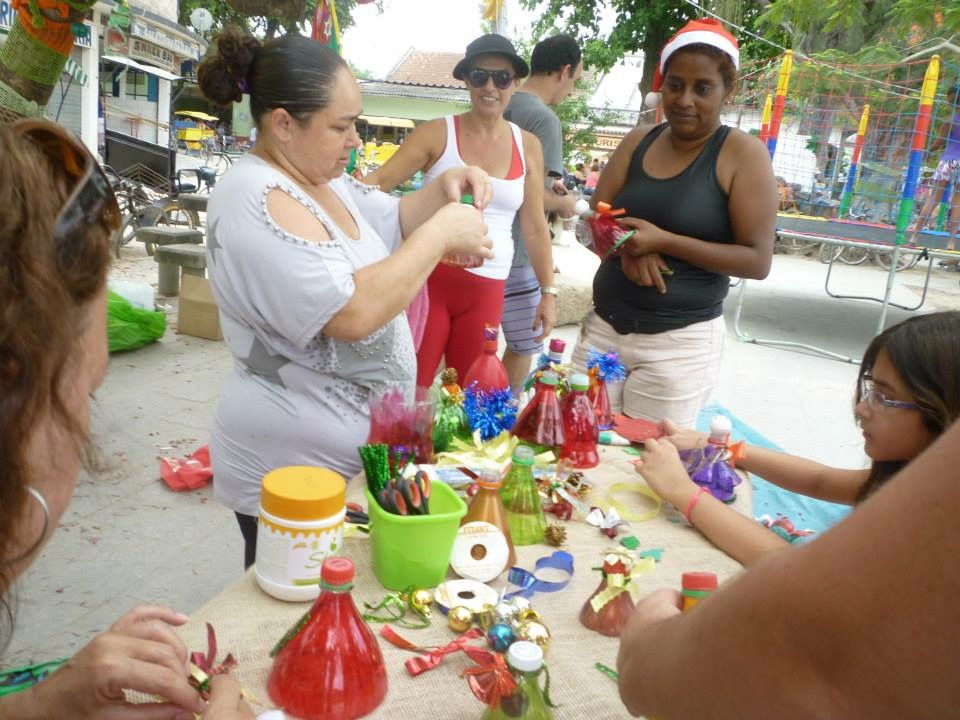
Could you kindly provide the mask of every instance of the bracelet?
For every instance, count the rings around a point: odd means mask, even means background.
[[[687,523],[691,525],[693,524],[690,516],[702,495],[708,492],[707,488],[700,486],[690,499],[685,509],[682,514]]]
[[[558,296],[558,291],[557,287],[553,286],[544,286],[540,288],[541,295],[549,295]]]

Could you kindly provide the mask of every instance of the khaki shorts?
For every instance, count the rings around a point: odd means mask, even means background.
[[[582,326],[572,358],[573,365],[580,370],[585,370],[588,352],[592,349],[602,352],[616,351],[627,371],[625,382],[607,386],[612,411],[656,422],[667,417],[681,426],[694,427],[699,413],[708,400],[718,381],[726,332],[723,317],[656,334],[618,334],[613,327],[594,312],[589,315]]]

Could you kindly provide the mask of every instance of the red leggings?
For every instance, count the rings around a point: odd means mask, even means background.
[[[504,299],[504,280],[494,280],[476,275],[463,269],[439,264],[428,279],[429,307],[423,339],[417,354],[418,364],[417,385],[426,387],[432,384],[441,360],[445,358],[446,367],[456,367],[461,383],[474,360],[482,353],[484,324],[499,327]]]

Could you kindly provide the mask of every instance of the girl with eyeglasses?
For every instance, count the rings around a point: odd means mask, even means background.
[[[929,446],[960,414],[960,311],[949,311],[916,316],[886,330],[872,341],[863,357],[855,393],[854,415],[863,432],[865,453],[873,462],[867,469],[841,469],[751,445],[736,466],[793,492],[837,503],[858,505]],[[668,420],[662,422],[665,438],[647,441],[643,458],[637,462],[637,470],[656,493],[679,509],[684,509],[689,522],[703,533],[710,541],[746,566],[771,551],[785,547],[787,541],[714,498],[691,481],[679,459],[678,450],[704,446],[708,437],[703,433],[679,428]]]
[[[533,326],[540,328],[539,341],[549,334],[556,317],[551,240],[543,211],[544,167],[542,148],[536,136],[502,117],[520,81],[530,73],[528,65],[505,37],[491,33],[477,38],[467,46],[465,57],[453,68],[453,77],[464,81],[472,102],[468,112],[432,120],[418,127],[385,165],[364,178],[365,182],[388,192],[421,170],[426,183],[447,169],[473,164],[488,172],[494,196],[483,214],[495,256],[474,267],[441,262],[432,273],[425,289],[407,310],[417,349],[417,385],[430,386],[442,359],[463,377],[482,351],[484,325],[499,326],[504,302],[504,287],[513,262],[514,246],[512,229],[516,218],[525,240],[525,247],[542,293]]]
[[[32,565],[58,525],[75,490],[80,469],[90,457],[90,397],[104,379],[108,363],[106,328],[106,273],[110,262],[111,234],[119,227],[120,213],[108,180],[86,148],[64,128],[48,121],[31,119],[0,127],[0,339],[0,547],[0,652],[6,647],[13,629],[12,588],[19,577]],[[97,718],[165,718],[201,716],[221,720],[253,720],[253,713],[240,698],[240,688],[232,678],[217,679],[209,707],[187,680],[187,649],[173,630],[188,618],[163,606],[142,606],[129,611],[38,684],[12,694],[0,693],[0,718],[82,720]],[[135,691],[157,697],[156,701],[135,708],[127,702],[123,691]]]

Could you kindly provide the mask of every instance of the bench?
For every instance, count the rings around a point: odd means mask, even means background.
[[[209,194],[180,194],[177,198],[177,204],[179,208],[188,211],[192,211],[196,213],[207,211],[207,203],[209,198]]]
[[[180,272],[201,277],[205,277],[206,259],[204,246],[193,244],[186,243],[157,246],[154,258],[158,265],[158,294],[168,296],[175,296],[179,294],[180,286]]]
[[[136,230],[136,239],[144,243],[149,256],[154,254],[154,246],[163,246],[179,244],[203,244],[203,233],[201,229],[173,226],[149,226],[141,227]]]

